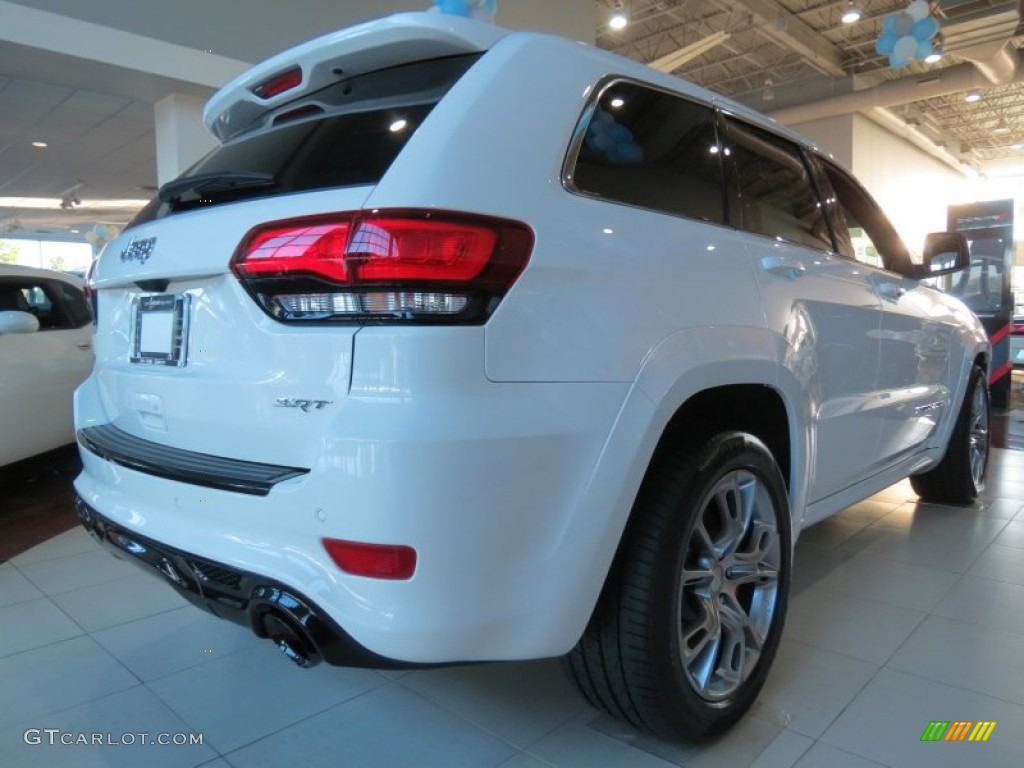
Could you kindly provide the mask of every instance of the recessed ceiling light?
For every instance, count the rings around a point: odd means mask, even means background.
[[[622,98],[616,97],[609,102],[611,107],[615,108],[619,108],[623,106],[625,102]]]
[[[390,131],[395,133],[403,131],[408,125],[407,120],[403,119],[398,119],[390,124],[389,129]]]
[[[969,103],[972,103],[980,101],[982,97],[982,94],[980,90],[975,89],[970,91],[965,95],[964,100]]]
[[[39,149],[48,148],[48,143],[44,141],[32,141],[32,146]]]
[[[862,16],[862,11],[851,1],[840,19],[845,24],[853,24],[860,20]]]
[[[624,29],[629,23],[629,15],[623,7],[620,0],[616,3],[616,7],[609,20],[609,27],[614,30],[618,31]]]
[[[1005,134],[1010,132],[1010,128],[1005,119],[1006,118],[1000,118],[998,122],[993,131],[994,133],[999,134]]]

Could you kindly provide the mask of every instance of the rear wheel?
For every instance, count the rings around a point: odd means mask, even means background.
[[[914,490],[923,501],[940,503],[971,504],[984,488],[989,455],[989,428],[990,406],[986,374],[982,368],[974,366],[972,370],[963,402],[945,455],[940,463],[926,473],[911,476],[910,481]]]
[[[665,738],[693,740],[711,736],[734,724],[751,705],[764,682],[777,649],[786,609],[791,557],[791,535],[787,496],[782,477],[770,452],[756,437],[740,432],[724,432],[702,443],[682,446],[657,456],[639,495],[616,560],[594,614],[579,644],[566,656],[565,667],[591,704],[642,729]]]

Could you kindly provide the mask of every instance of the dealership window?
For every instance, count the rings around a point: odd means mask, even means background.
[[[585,125],[576,157],[569,174],[569,182],[575,191],[616,202],[714,223],[725,223],[722,173],[712,108],[675,95],[629,82],[617,81],[605,88],[597,102],[585,117]]]
[[[806,165],[797,146],[768,132],[727,117],[726,161],[734,175],[738,214],[736,224],[745,230],[822,250],[832,250],[832,242],[826,219]]]

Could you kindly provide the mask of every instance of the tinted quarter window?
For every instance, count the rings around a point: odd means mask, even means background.
[[[581,144],[569,175],[570,184],[579,192],[630,205],[717,223],[724,223],[723,183],[712,108],[670,94],[628,82],[615,82],[605,89],[591,111],[586,115]]]
[[[781,238],[787,241],[823,250],[832,250],[832,241],[818,195],[798,147],[790,142],[760,129],[727,118],[726,160],[734,174],[738,200],[738,226],[751,232]]]
[[[832,218],[839,252],[843,255],[869,265],[899,272],[911,262],[909,253],[893,227],[877,204],[863,188],[849,174],[828,162],[818,161],[823,169],[826,183],[832,188],[829,196],[834,202],[829,208]]]

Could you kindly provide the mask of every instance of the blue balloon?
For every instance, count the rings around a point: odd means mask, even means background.
[[[900,69],[905,68],[908,64],[908,60],[900,58],[894,55],[890,55],[889,60],[890,66],[895,69]]]
[[[610,136],[617,142],[623,143],[632,141],[632,134],[630,130],[624,126],[618,123],[613,123],[609,129]]]
[[[896,33],[894,26],[896,18],[898,14],[889,14],[884,18],[882,36],[892,35],[898,37],[899,37]]]
[[[881,55],[891,55],[899,38],[894,34],[884,34],[876,40],[875,51]]]
[[[466,17],[470,17],[470,12],[468,0],[436,0],[436,5],[440,12],[447,14]]]
[[[911,33],[918,41],[930,40],[939,32],[939,22],[933,17],[929,16],[916,22],[912,28]]]
[[[915,56],[918,60],[923,60],[932,53],[933,49],[932,41],[928,40],[923,40],[919,42]]]

